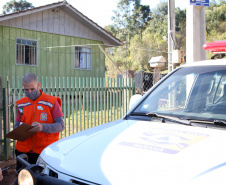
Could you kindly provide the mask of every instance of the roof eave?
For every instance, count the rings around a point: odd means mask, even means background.
[[[59,3],[55,3],[48,5],[42,6],[29,9],[20,11],[19,12],[15,12],[10,14],[2,15],[0,17],[0,21],[5,21],[10,20],[10,19],[19,17],[27,15],[34,13],[35,13],[49,9],[58,7],[64,5],[64,3],[62,2],[57,2]]]
[[[111,45],[121,46],[124,44],[119,40],[113,36],[108,32],[98,25],[91,20],[87,17],[83,15],[83,14],[73,7],[69,5],[70,6],[65,6],[65,5],[61,7],[65,12],[67,12],[71,15],[72,15],[71,13],[73,12],[74,13],[79,16],[79,20],[78,17],[73,17],[76,19],[81,22],[86,26],[90,28],[92,29],[90,30],[92,30],[98,34],[104,34],[103,38],[107,40],[108,41],[110,37],[112,43],[112,40],[114,44]],[[72,11],[71,12],[68,12],[68,10]]]

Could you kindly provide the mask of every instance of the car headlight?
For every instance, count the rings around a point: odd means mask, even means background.
[[[18,184],[21,185],[34,185],[34,179],[31,173],[29,173],[31,172],[25,169],[24,169],[22,170],[21,170],[18,176]]]
[[[38,157],[36,164],[42,167],[43,167],[43,173],[44,171],[45,170],[47,165],[45,161],[40,157]]]

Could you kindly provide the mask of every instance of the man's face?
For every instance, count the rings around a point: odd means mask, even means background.
[[[31,93],[32,92],[36,90],[37,88],[39,90],[41,85],[42,84],[34,81],[31,81],[33,82],[26,84],[28,83],[23,83],[24,88],[25,92]]]

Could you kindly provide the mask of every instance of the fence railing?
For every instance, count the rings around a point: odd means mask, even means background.
[[[60,138],[62,138],[83,130],[108,122],[122,118],[124,114],[128,111],[128,106],[130,98],[135,92],[135,82],[131,79],[120,79],[98,78],[73,78],[69,77],[49,78],[40,77],[38,82],[41,82],[41,88],[44,93],[61,98],[62,103],[61,106],[64,116],[65,129],[60,133]],[[3,145],[2,154],[5,159],[14,158],[14,153],[15,141],[5,138],[4,135],[13,130],[14,125],[14,121],[16,117],[16,101],[25,96],[20,77],[7,77],[7,88],[3,88],[2,95],[3,93],[3,133],[1,139]]]

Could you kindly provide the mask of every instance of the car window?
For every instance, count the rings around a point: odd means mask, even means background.
[[[201,66],[203,67],[188,67],[179,69],[164,81],[152,92],[149,95],[133,112],[139,112],[146,113],[153,112],[161,114],[176,116],[195,119],[201,118],[207,120],[221,119],[226,120],[226,91],[224,94],[224,89],[226,89],[226,67],[219,66],[213,67]]]
[[[225,96],[224,91],[226,94],[225,89],[226,91],[226,76],[224,75],[222,75],[220,79],[220,81],[217,86],[216,94],[214,98],[214,103],[216,103],[220,101],[222,100],[220,99],[224,99],[224,94]]]
[[[218,99],[219,99],[221,92],[220,93],[221,87],[219,86],[220,82],[220,79],[221,81],[222,75],[220,74],[215,74],[212,80],[211,80],[209,88],[207,94],[208,92],[208,96],[207,99],[206,104],[209,105],[214,103],[214,99],[216,101]]]

